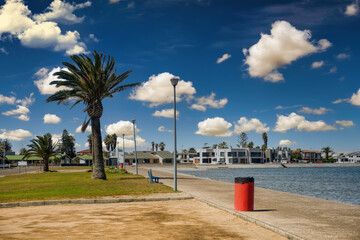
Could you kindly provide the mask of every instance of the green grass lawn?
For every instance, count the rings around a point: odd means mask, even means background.
[[[155,193],[172,193],[173,189],[162,184],[150,184],[148,180],[143,177],[125,173],[107,173],[107,181],[101,180],[91,179],[91,173],[85,172],[65,173],[52,172],[48,173],[25,174],[8,176],[0,178],[0,202],[18,202],[23,201],[48,200],[78,198],[93,198],[103,196],[136,195],[141,195]]]

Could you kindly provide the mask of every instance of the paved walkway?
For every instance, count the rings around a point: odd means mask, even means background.
[[[186,175],[178,174],[178,189],[212,205],[238,215],[243,218],[258,224],[283,235],[293,239],[360,239],[360,206],[342,203],[309,197],[276,191],[260,188],[255,188],[255,211],[251,212],[233,212],[234,184],[191,177]],[[153,170],[154,176],[167,177],[172,177],[171,173],[165,171]],[[161,182],[169,186],[173,187],[173,179],[161,179]],[[139,167],[139,173],[147,178],[147,169]],[[135,169],[133,166],[126,166],[128,171],[134,173]]]

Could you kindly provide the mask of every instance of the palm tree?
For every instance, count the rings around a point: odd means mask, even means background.
[[[328,147],[323,147],[322,150],[323,154],[324,152],[325,154],[326,161],[328,161],[329,157],[329,154],[334,152],[333,151],[331,148],[332,147],[326,146]]]
[[[48,98],[47,102],[67,103],[70,98],[75,101],[72,107],[82,102],[86,107],[84,110],[90,118],[87,122],[86,118],[81,129],[84,133],[91,120],[92,134],[92,140],[93,150],[92,154],[94,162],[92,178],[101,179],[106,179],[104,167],[104,161],[102,151],[102,142],[100,120],[103,113],[103,107],[102,100],[108,97],[112,97],[116,93],[135,86],[139,85],[139,83],[130,84],[118,86],[122,81],[126,79],[131,72],[131,70],[125,72],[119,75],[114,71],[115,61],[110,55],[104,55],[94,51],[92,55],[93,59],[84,54],[70,56],[75,65],[67,62],[62,62],[68,69],[54,73],[60,80],[53,81],[49,84],[53,84],[57,87],[67,87],[67,90],[60,90]]]
[[[263,147],[264,146],[263,148],[266,150],[267,149],[268,137],[266,132],[265,131],[262,135],[262,136],[264,143]]]
[[[223,148],[223,149],[228,147],[226,142],[224,140],[222,143],[221,141],[218,145],[219,148]]]
[[[164,151],[165,147],[165,143],[164,142],[160,142],[159,145],[160,151]]]
[[[155,146],[157,152],[158,150],[159,144],[156,143]]]
[[[87,142],[88,140],[89,148],[89,152],[92,153],[92,136],[90,133],[88,136]]]
[[[153,141],[151,142],[152,150],[153,152],[155,149],[155,142]]]
[[[104,142],[106,146],[106,149],[109,151],[113,151],[116,147],[117,136],[115,133],[111,135],[107,134],[104,139]]]
[[[49,158],[57,154],[56,153],[55,151],[57,143],[53,143],[52,138],[52,134],[48,133],[43,136],[37,136],[36,139],[32,139],[30,144],[28,145],[28,149],[25,154],[23,158],[23,159],[27,159],[32,156],[36,156],[42,158],[44,163],[44,172],[48,172],[49,170]]]
[[[247,146],[249,148],[253,148],[254,147],[254,143],[251,141],[250,141]]]

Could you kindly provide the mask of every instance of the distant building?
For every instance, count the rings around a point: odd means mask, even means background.
[[[360,163],[360,151],[355,152],[349,153],[345,155],[340,157],[339,155],[337,162],[342,163]]]
[[[91,154],[89,149],[84,149],[86,150],[79,151],[77,152],[77,156],[81,156],[85,155],[92,156],[92,152]],[[103,150],[103,155],[107,157],[109,157],[109,152]]]
[[[171,152],[167,151],[136,151],[137,158],[138,164],[169,164],[173,163],[173,155]],[[135,154],[133,151],[133,153],[125,155],[125,163],[134,164],[135,162]]]
[[[255,148],[218,148],[214,149],[210,148],[203,148],[196,151],[199,153],[194,157],[195,163],[202,164],[245,164],[264,163],[264,157],[265,159],[264,153],[261,149]]]
[[[293,150],[292,153],[294,154],[300,151],[301,155],[301,160],[305,160],[311,162],[316,162],[321,160],[321,152],[319,151],[308,150],[296,149],[298,150]]]

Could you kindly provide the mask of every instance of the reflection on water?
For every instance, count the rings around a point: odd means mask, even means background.
[[[360,167],[334,167],[330,168],[278,168],[256,169],[210,169],[202,171],[178,171],[180,172],[198,177],[227,182],[234,182],[234,177],[248,177],[250,176],[255,178],[255,186],[280,191],[303,195],[336,201],[360,205]]]

